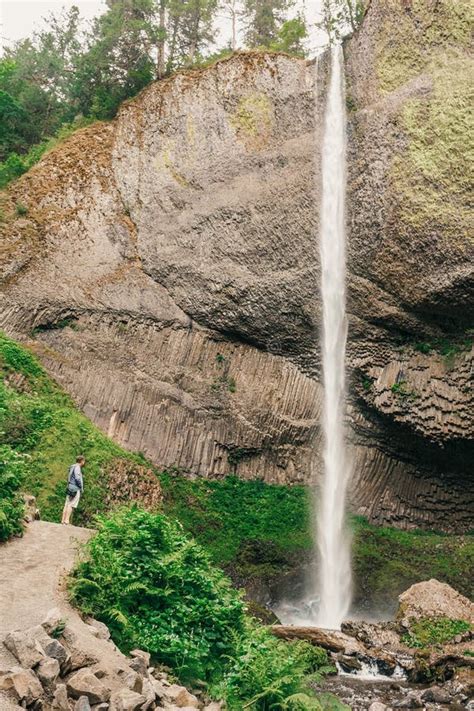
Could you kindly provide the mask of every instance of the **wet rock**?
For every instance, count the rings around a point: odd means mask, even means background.
[[[341,627],[341,631],[349,636],[353,637],[361,642],[368,647],[378,647],[382,648],[391,647],[398,647],[400,644],[400,635],[392,628],[394,623],[370,623],[362,621],[347,621],[342,623]]]
[[[443,689],[438,686],[433,686],[428,689],[422,693],[421,698],[424,702],[430,702],[440,704],[449,704],[451,701],[451,695],[447,691]]]
[[[40,681],[46,689],[50,689],[55,683],[60,673],[60,667],[59,663],[56,659],[48,657],[49,658],[42,659],[36,670],[37,675]]]
[[[137,711],[142,708],[143,704],[146,703],[145,697],[129,689],[125,688],[118,691],[113,694],[110,700],[110,711]]]
[[[415,584],[399,596],[399,608],[397,614],[397,619],[406,621],[414,618],[443,616],[453,619],[462,619],[474,624],[474,604],[447,584],[431,578],[431,580]]]
[[[344,672],[351,673],[355,671],[359,671],[362,667],[361,662],[354,656],[349,656],[341,654],[336,658],[338,662]]]
[[[22,667],[33,668],[38,665],[40,661],[44,658],[45,652],[35,637],[32,635],[30,630],[23,631],[17,630],[7,634],[4,640],[4,645],[16,658]]]
[[[102,702],[108,701],[110,697],[110,691],[88,668],[77,671],[67,682],[67,691],[72,697],[77,699],[82,696],[86,696],[91,704],[96,704]]]

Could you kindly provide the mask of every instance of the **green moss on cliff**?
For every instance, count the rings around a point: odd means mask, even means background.
[[[240,100],[236,110],[230,118],[230,122],[236,132],[237,137],[245,144],[247,148],[256,149],[263,147],[267,142],[269,138],[272,126],[272,106],[268,97],[263,94],[250,94]]]
[[[385,0],[380,10],[383,14],[383,21],[376,47],[376,69],[379,81],[379,87],[382,92],[391,92],[425,70],[428,63],[437,56],[441,57],[451,47],[467,47],[471,40],[471,30],[474,20],[474,7],[469,0],[438,0],[434,3],[430,0],[413,0],[403,3],[398,0]]]
[[[413,227],[430,225],[452,241],[462,242],[472,234],[472,219],[469,204],[469,196],[473,178],[474,138],[474,121],[469,93],[469,76],[474,77],[472,60],[459,56],[449,62],[441,61],[431,67],[433,86],[431,94],[424,98],[411,100],[404,104],[398,123],[407,135],[407,147],[403,154],[396,157],[392,167],[393,185],[399,197],[399,213],[404,223]]]
[[[469,208],[469,193],[473,175],[474,135],[471,88],[474,77],[474,66],[468,51],[474,19],[474,7],[469,0],[411,0],[402,4],[399,0],[389,0],[377,6],[382,17],[375,48],[375,64],[380,92],[391,93],[419,75],[425,79],[417,91],[416,97],[404,99],[395,120],[396,126],[406,138],[406,148],[394,158],[391,175],[395,212],[401,232],[423,229],[425,233],[441,234],[453,244],[458,243],[461,249],[472,232],[472,221]]]

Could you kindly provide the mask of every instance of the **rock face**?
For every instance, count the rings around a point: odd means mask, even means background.
[[[115,121],[81,130],[13,185],[3,199],[5,245],[0,260],[4,280],[0,303],[0,325],[30,344],[87,415],[125,447],[143,452],[161,467],[177,467],[200,476],[221,476],[231,472],[272,482],[305,482],[320,470],[319,266],[317,243],[320,147],[328,57],[316,64],[277,55],[243,53],[201,72],[184,73],[152,85],[123,107]],[[464,30],[446,33],[446,13],[455,1],[417,4],[372,0],[359,34],[346,46],[350,140],[349,189],[349,368],[351,380],[348,422],[354,454],[354,509],[379,522],[463,530],[469,527],[473,503],[467,494],[467,464],[473,432],[466,329],[468,318],[468,284],[472,246],[468,239],[460,151],[450,153],[450,166],[439,179],[428,171],[440,167],[439,156],[426,155],[429,170],[420,159],[436,145],[441,91],[454,92],[454,114],[463,104],[464,85],[446,83],[439,59],[454,53],[459,63],[467,62]],[[387,24],[401,23],[416,45],[419,21],[429,11],[432,17],[426,50],[416,54],[416,66],[407,68],[400,59],[395,79],[378,67],[387,45]],[[16,216],[16,203],[26,204],[28,215]],[[394,34],[394,53],[404,43]]]

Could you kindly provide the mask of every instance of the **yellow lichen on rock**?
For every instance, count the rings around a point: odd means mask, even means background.
[[[240,100],[236,110],[231,117],[230,122],[236,133],[237,138],[244,143],[247,149],[256,150],[263,148],[268,142],[272,131],[273,119],[273,109],[270,101],[268,97],[261,93],[248,95]]]

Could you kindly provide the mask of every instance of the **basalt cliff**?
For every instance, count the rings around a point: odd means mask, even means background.
[[[115,121],[83,128],[2,194],[0,327],[29,345],[90,418],[125,447],[143,452],[161,467],[176,467],[195,475],[215,478],[231,472],[246,478],[261,477],[270,482],[306,482],[319,473],[321,387],[318,336],[320,317],[318,236],[319,159],[328,65],[324,56],[311,62],[276,54],[239,53],[204,70],[182,73],[149,86],[135,99],[123,105]],[[463,531],[471,526],[473,495],[469,466],[473,451],[472,342],[472,270],[474,250],[468,200],[469,95],[470,3],[466,0],[371,0],[361,28],[345,45],[349,139],[348,186],[348,330],[348,427],[354,466],[352,508],[375,522]]]

